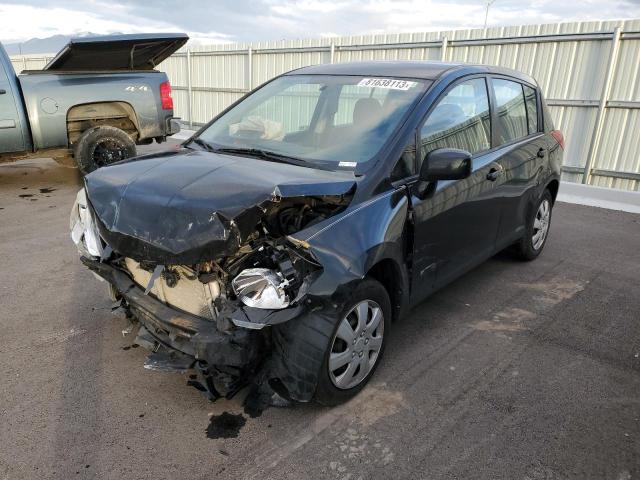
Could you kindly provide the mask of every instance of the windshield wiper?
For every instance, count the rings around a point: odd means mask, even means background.
[[[199,138],[196,138],[187,143],[187,145],[190,143],[194,143],[200,146],[206,150],[210,152],[215,152],[217,151],[212,145],[205,141]]]
[[[243,155],[251,156],[266,160],[297,165],[303,165],[309,163],[302,159],[273,152],[261,149],[251,148],[242,148],[222,147],[214,150],[215,152],[220,153]]]

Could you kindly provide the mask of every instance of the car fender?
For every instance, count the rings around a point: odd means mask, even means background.
[[[405,250],[406,228],[409,204],[406,188],[384,192],[358,205],[352,205],[344,211],[310,228],[290,236],[306,245],[308,249],[322,266],[322,272],[309,288],[308,295],[320,297],[330,297],[335,303],[347,296],[352,282],[361,280],[373,266],[383,260],[392,260],[399,268],[404,286],[408,286],[408,276],[405,263]],[[409,288],[402,288],[402,292],[408,292]]]

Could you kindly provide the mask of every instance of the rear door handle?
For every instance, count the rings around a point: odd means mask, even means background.
[[[486,176],[487,180],[492,181],[496,181],[503,172],[503,167],[499,166],[495,167],[492,167]]]
[[[6,90],[4,89],[0,89],[0,95],[6,94]]]

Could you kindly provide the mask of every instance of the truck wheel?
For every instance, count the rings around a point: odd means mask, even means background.
[[[74,157],[81,172],[85,175],[101,167],[132,157],[136,155],[136,146],[133,140],[123,131],[115,127],[109,126],[98,126],[90,129],[84,132],[79,138],[74,147]]]

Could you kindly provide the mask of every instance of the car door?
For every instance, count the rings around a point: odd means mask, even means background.
[[[2,62],[0,62],[0,153],[4,153],[21,151],[25,149],[25,144],[20,119],[16,103],[16,92],[13,91],[7,72]]]
[[[504,168],[504,181],[500,188],[502,211],[496,244],[499,248],[508,245],[522,236],[525,226],[527,207],[537,190],[538,181],[542,177],[547,149],[544,133],[540,132],[539,97],[535,88],[508,77],[491,76],[489,80],[490,90],[495,108],[494,132],[496,151],[499,155],[497,162]]]
[[[414,301],[418,301],[436,288],[447,283],[491,255],[494,250],[500,215],[500,206],[496,193],[498,185],[502,183],[501,167],[496,161],[496,154],[491,151],[491,120],[487,79],[483,76],[476,76],[459,81],[448,88],[432,108],[419,132],[419,147],[418,160],[423,159],[430,151],[440,148],[457,148],[471,152],[473,165],[471,175],[463,180],[441,181],[426,184],[419,182],[414,186],[411,197],[413,211],[414,235],[412,281],[412,296]]]

